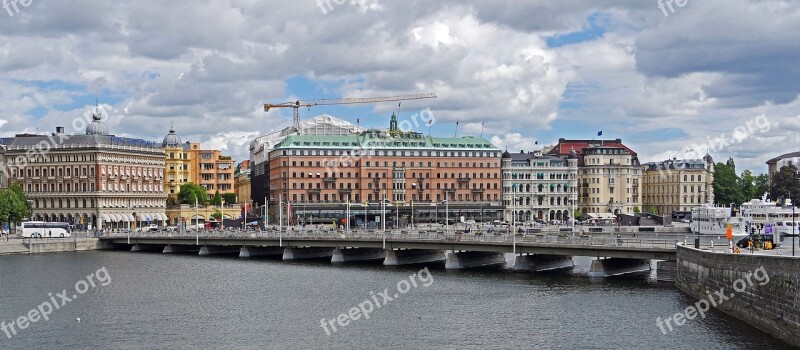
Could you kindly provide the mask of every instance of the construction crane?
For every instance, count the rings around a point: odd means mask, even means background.
[[[381,97],[353,98],[324,99],[300,100],[276,104],[264,104],[265,113],[272,108],[293,108],[293,119],[294,127],[299,130],[300,126],[299,107],[305,107],[309,108],[313,106],[332,105],[359,104],[385,102],[411,100],[434,98],[437,97],[435,93],[428,93],[424,94],[418,94],[397,96]]]

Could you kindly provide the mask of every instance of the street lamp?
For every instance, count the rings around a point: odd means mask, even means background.
[[[224,209],[225,203],[224,199],[222,199],[221,204],[221,230],[225,231],[224,230]]]
[[[570,200],[571,205],[572,203],[572,209],[571,207],[572,212],[570,216],[572,217],[571,229],[573,239],[575,236],[575,223],[576,219],[575,214],[575,196],[573,192],[573,195]]]
[[[446,220],[445,224],[446,232],[444,233],[448,233],[449,231],[449,203],[448,199],[446,199],[443,201],[446,206]]]

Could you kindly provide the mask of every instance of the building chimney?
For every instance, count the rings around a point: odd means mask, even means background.
[[[59,134],[63,134],[64,132],[64,127],[60,126],[56,127],[56,133]]]

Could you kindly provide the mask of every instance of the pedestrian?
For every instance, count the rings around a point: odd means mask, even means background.
[[[52,235],[52,234],[51,230],[48,230],[48,237],[50,237],[51,239]]]

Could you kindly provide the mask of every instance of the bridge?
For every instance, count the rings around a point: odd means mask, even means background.
[[[568,234],[509,235],[467,234],[439,231],[410,230],[383,232],[368,230],[346,231],[330,231],[310,230],[247,231],[145,232],[115,233],[99,238],[104,249],[139,251],[159,251],[165,253],[198,253],[203,256],[237,254],[243,258],[259,256],[279,256],[286,260],[311,259],[329,259],[333,264],[357,261],[383,260],[383,265],[402,265],[445,261],[445,268],[454,269],[506,264],[505,254],[515,254],[514,266],[515,270],[540,271],[573,268],[572,256],[584,256],[597,258],[592,264],[589,276],[604,277],[646,271],[650,271],[650,260],[656,260],[660,270],[663,262],[667,281],[676,261],[676,244],[685,240],[683,236],[664,238],[601,237],[582,236],[574,237]]]

